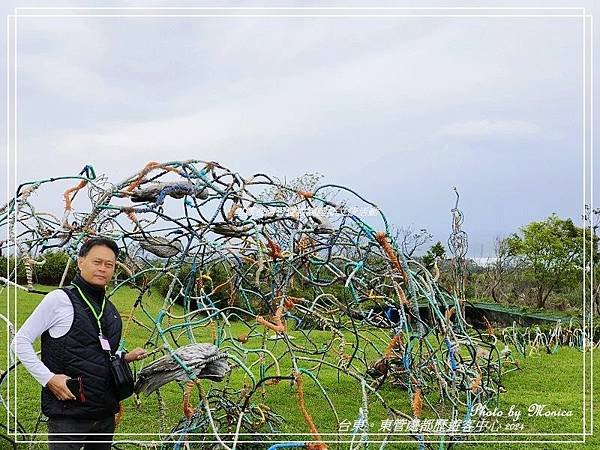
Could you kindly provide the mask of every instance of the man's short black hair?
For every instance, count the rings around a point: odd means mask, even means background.
[[[119,254],[119,250],[118,246],[115,241],[107,238],[97,237],[99,238],[92,238],[86,241],[81,247],[78,254],[81,257],[85,257],[90,251],[94,246],[105,246],[112,250],[115,255],[115,258],[117,258]]]

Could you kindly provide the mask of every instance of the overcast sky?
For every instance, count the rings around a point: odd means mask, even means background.
[[[325,182],[347,185],[380,206],[393,225],[427,229],[445,244],[451,229],[450,210],[454,205],[453,185],[459,189],[472,256],[492,254],[494,237],[514,232],[520,226],[553,213],[579,220],[582,208],[582,18],[466,18],[334,17],[73,18],[19,17],[18,22],[17,78],[18,134],[18,182],[75,174],[87,163],[116,182],[136,172],[150,160],[199,159],[214,160],[245,176],[260,172],[289,179],[307,172],[322,172]],[[37,208],[55,209],[61,197],[41,198]],[[387,2],[380,5],[415,6],[418,2]],[[488,2],[495,6],[525,5],[521,2]],[[6,199],[6,185],[0,184],[0,198]],[[0,172],[6,172],[6,158],[0,159]],[[443,2],[447,6],[463,5],[459,2]],[[86,5],[82,1],[59,4]],[[34,6],[24,2],[12,6]]]

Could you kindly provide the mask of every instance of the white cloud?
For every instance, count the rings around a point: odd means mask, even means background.
[[[20,96],[24,97],[33,92],[35,96],[33,101],[39,105],[49,101],[67,101],[81,104],[106,104],[117,99],[125,93],[117,83],[110,82],[102,72],[102,67],[110,57],[109,50],[111,38],[97,21],[74,17],[63,18],[59,17],[19,17],[18,50],[18,80],[20,88]]]
[[[455,57],[447,55],[436,59],[429,56],[442,54],[447,41],[459,39],[460,27],[441,27],[434,33],[380,47],[370,53],[362,52],[350,58],[314,61],[309,59],[307,65],[299,64],[296,71],[289,71],[270,78],[267,71],[223,85],[211,102],[199,101],[207,97],[201,83],[194,83],[191,91],[175,100],[186,113],[161,119],[161,110],[155,111],[155,119],[123,122],[109,126],[110,117],[103,123],[103,116],[85,131],[66,128],[43,138],[43,142],[24,142],[28,148],[47,148],[65,157],[75,155],[83,151],[113,160],[120,160],[150,153],[153,159],[172,159],[174,151],[183,157],[208,153],[211,159],[236,154],[237,148],[269,145],[277,138],[284,137],[291,141],[318,135],[337,136],[342,140],[352,124],[354,135],[367,132],[371,123],[383,127],[410,129],[414,135],[425,134],[427,127],[415,128],[412,116],[415,112],[426,113],[432,116],[464,95],[464,88],[458,89],[459,82],[472,88],[486,89],[496,81],[495,68],[487,66],[466,74],[446,72],[446,83],[437,82],[439,66],[453,67],[457,63]],[[89,85],[98,85],[97,91],[109,98],[117,96],[119,92],[110,93],[110,86],[101,87],[102,79],[90,76],[82,89],[88,93],[96,91]],[[76,67],[71,72],[66,65],[64,75],[66,90],[69,79],[73,84],[74,96],[78,95]],[[340,147],[329,147],[327,152],[332,160],[343,155],[347,149]],[[324,159],[322,148],[306,148],[303,153]],[[252,61],[238,61],[241,68]],[[183,103],[196,106],[184,108]],[[454,85],[456,89],[448,89],[448,85]]]
[[[80,104],[88,102],[108,104],[118,98],[124,93],[121,89],[110,83],[96,71],[84,65],[75,63],[66,58],[59,59],[43,55],[31,55],[19,58],[19,82],[22,86],[23,97],[43,89],[44,94],[51,95],[64,101],[64,99],[74,100]],[[26,87],[33,87],[36,89],[28,92]]]
[[[34,148],[46,148],[50,154],[60,158],[71,158],[75,155],[85,155],[84,159],[92,156],[95,160],[116,162],[134,161],[138,163],[145,158],[153,160],[165,160],[194,158],[218,160],[222,160],[232,156],[239,152],[239,148],[261,142],[268,142],[283,134],[293,134],[300,125],[293,121],[302,120],[290,115],[283,126],[278,127],[271,124],[277,119],[276,113],[258,115],[240,105],[240,108],[212,108],[192,114],[168,119],[132,122],[115,125],[97,127],[94,131],[86,132],[61,131],[45,140],[32,139],[22,143],[26,153],[35,152]]]
[[[29,47],[20,41],[20,49],[27,51],[20,60],[20,120],[19,161],[23,180],[74,173],[86,162],[115,180],[139,170],[148,160],[162,161],[193,158],[218,161],[245,175],[258,171],[282,177],[317,171],[325,174],[327,181],[348,185],[380,205],[393,223],[437,227],[446,233],[447,206],[455,201],[449,186],[458,185],[466,205],[487,205],[495,211],[529,201],[530,183],[552,178],[569,165],[553,156],[565,154],[578,131],[580,60],[579,20],[450,19],[380,19],[315,21],[295,19],[90,20],[74,24],[65,38],[68,23],[60,27],[53,20],[22,32],[31,39]],[[472,158],[473,141],[484,138],[532,157],[554,151],[540,174],[515,173],[512,154],[489,151],[480,159]],[[513,173],[513,192],[493,197],[477,183]],[[490,221],[481,207],[467,215],[471,230]],[[528,207],[512,207],[515,224],[527,223]],[[460,177],[475,168],[479,177]],[[562,186],[581,186],[566,179]],[[399,193],[407,198],[399,209]],[[431,182],[423,183],[423,172]]]

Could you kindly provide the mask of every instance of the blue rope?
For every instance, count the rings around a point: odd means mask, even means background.
[[[448,338],[446,336],[445,341],[446,345],[448,349],[449,359],[452,370],[456,370],[457,366],[454,354],[454,349]]]
[[[275,444],[268,448],[268,450],[274,450],[286,448],[293,448],[304,447],[306,446],[306,442],[287,442],[285,443],[281,443]]]

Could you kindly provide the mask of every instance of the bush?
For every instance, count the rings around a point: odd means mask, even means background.
[[[45,262],[44,264],[34,266],[34,277],[38,283],[56,286],[60,283],[65,268],[70,258],[68,254],[62,251],[47,251],[42,255]],[[75,275],[77,266],[76,261],[71,261],[65,282],[65,284],[69,283]]]
[[[27,280],[26,276],[25,265],[18,259],[13,256],[8,257],[4,256],[0,258],[0,276],[7,279],[7,267],[10,263],[11,274],[9,274],[9,278],[11,281],[15,281],[20,284],[26,284]],[[14,273],[15,265],[17,265],[17,281],[14,277]]]

